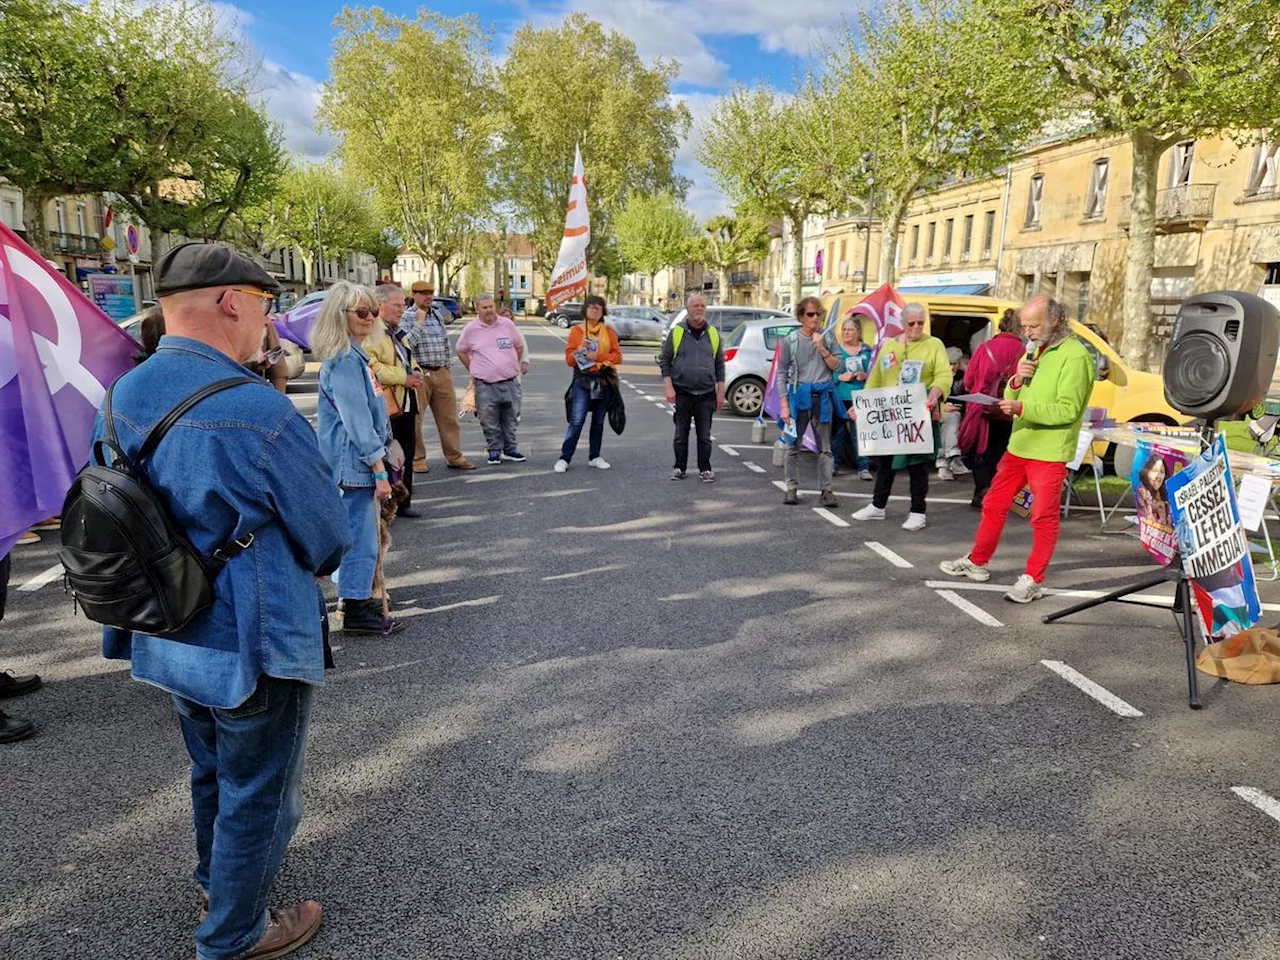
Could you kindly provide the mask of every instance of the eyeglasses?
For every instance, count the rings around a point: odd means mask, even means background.
[[[283,347],[276,347],[263,353],[262,364],[269,366],[273,366],[285,359],[287,354]]]
[[[921,327],[925,325],[925,321],[916,321],[914,322],[909,322],[904,325],[908,328]]]
[[[264,315],[268,313],[271,306],[275,299],[275,295],[269,293],[261,292],[239,288],[230,288],[219,295],[217,302],[220,306],[228,293],[239,293],[258,298]]]
[[[361,319],[367,319],[376,318],[379,314],[379,309],[376,307],[361,307],[357,308],[349,308],[346,312],[355,314]]]
[[[820,317],[822,312],[807,311],[803,313],[803,317]]]

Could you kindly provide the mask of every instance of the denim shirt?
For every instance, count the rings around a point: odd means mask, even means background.
[[[153,485],[162,492],[175,519],[196,548],[207,555],[222,543],[254,533],[253,544],[231,560],[214,581],[214,603],[175,638],[158,638],[105,627],[102,653],[109,659],[131,659],[133,677],[209,707],[230,708],[245,702],[262,676],[323,683],[322,598],[315,578],[333,571],[350,543],[346,512],[310,426],[286,397],[218,350],[191,339],[165,335],[153,357],[118,380],[113,393],[113,421],[125,451],[134,455],[153,426],[183,399],[204,385],[240,374],[262,381],[225,390],[201,401],[174,424],[144,468]],[[101,411],[92,432],[95,440],[107,435]]]
[[[373,465],[385,456],[390,437],[390,427],[386,402],[376,387],[367,355],[361,347],[353,344],[348,352],[323,363],[319,376],[319,395],[317,420],[320,448],[337,484],[343,488],[374,487]]]

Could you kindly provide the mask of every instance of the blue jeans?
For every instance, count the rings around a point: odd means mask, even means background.
[[[603,395],[593,401],[590,397],[590,385],[580,377],[575,377],[571,385],[571,401],[570,420],[562,446],[560,458],[567,462],[571,461],[584,426],[589,410],[592,415],[589,437],[589,459],[594,459],[600,456],[607,413]]]
[[[374,575],[378,554],[378,508],[374,487],[345,489],[341,491],[342,500],[346,508],[352,546],[343,556],[338,572],[338,595],[344,599],[362,600],[371,598]]]
[[[195,933],[198,960],[229,960],[250,950],[266,932],[267,900],[286,848],[300,820],[302,811],[300,786],[315,686],[299,681],[274,679],[263,675],[247,701],[233,709],[212,709],[178,696],[173,697],[186,747],[192,760],[191,786],[198,862],[193,878],[209,896],[209,913]]]

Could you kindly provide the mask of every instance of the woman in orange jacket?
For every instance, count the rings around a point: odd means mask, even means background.
[[[613,390],[617,389],[616,367],[623,361],[616,331],[606,323],[607,308],[604,298],[591,294],[584,299],[583,322],[570,330],[565,351],[566,364],[573,370],[573,378],[566,398],[569,423],[559,458],[554,465],[555,472],[564,473],[569,467],[589,411],[592,415],[589,437],[589,465],[599,469],[609,469],[610,465],[601,455],[604,427]]]

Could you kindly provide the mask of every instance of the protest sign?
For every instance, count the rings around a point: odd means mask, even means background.
[[[1247,539],[1239,517],[1224,440],[1220,434],[1213,445],[1204,453],[1192,458],[1186,467],[1166,481],[1165,486],[1169,499],[1184,571],[1190,581],[1192,596],[1205,636],[1219,638],[1231,636],[1258,623],[1261,613]]]
[[[1136,445],[1136,451],[1129,479],[1135,494],[1139,539],[1146,550],[1163,565],[1167,566],[1177,556],[1178,544],[1168,497],[1164,483],[1185,466],[1188,458],[1186,453],[1152,441],[1140,440]]]
[[[856,412],[857,448],[860,454],[870,456],[902,454],[928,454],[934,451],[931,413],[927,405],[927,389],[922,383],[864,390],[853,393],[854,412]]]

